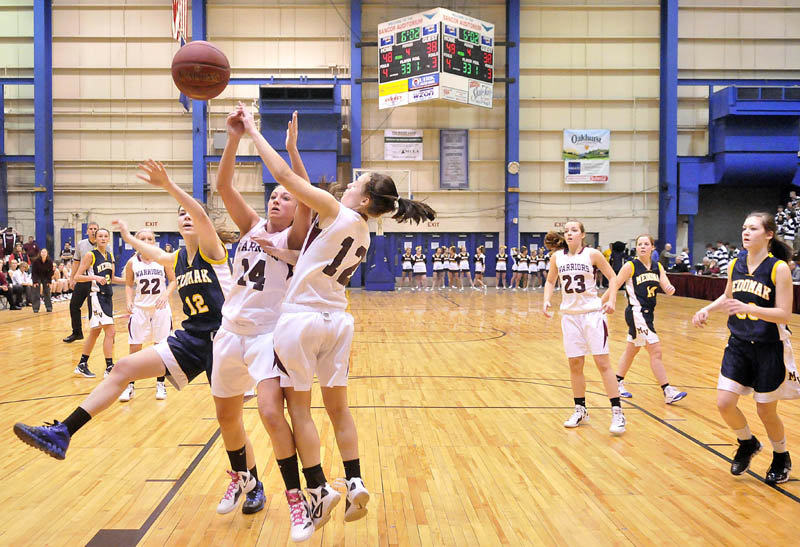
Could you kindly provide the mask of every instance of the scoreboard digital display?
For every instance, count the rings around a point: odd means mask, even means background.
[[[430,73],[438,72],[440,64],[438,26],[435,24],[425,28],[416,27],[398,32],[394,35],[393,43],[388,46],[380,48],[379,83],[383,83]]]
[[[492,103],[494,72],[494,25],[440,7],[426,12],[420,13],[380,24],[378,28],[379,66],[379,109],[387,108],[439,98],[491,108]]]

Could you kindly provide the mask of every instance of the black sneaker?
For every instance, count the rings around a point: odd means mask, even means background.
[[[105,369],[104,376],[104,378],[109,376],[113,368],[114,364],[112,363],[111,365],[107,365]]]
[[[84,338],[82,334],[77,334],[73,333],[63,339],[62,341],[66,343],[71,343],[77,340],[81,340]]]
[[[87,378],[94,378],[97,376],[89,370],[87,363],[79,362],[79,363],[74,371],[74,374],[83,376]]]
[[[762,449],[762,445],[755,436],[745,441],[738,440],[739,446],[733,459],[731,466],[731,473],[734,475],[740,475],[744,473],[748,470],[752,458]]]
[[[251,491],[246,494],[246,498],[242,507],[242,513],[247,514],[253,514],[262,510],[265,505],[265,496],[262,481],[257,481],[256,486]]]
[[[765,480],[766,484],[771,485],[779,484],[787,482],[789,478],[789,474],[792,468],[789,452],[779,453],[773,452],[773,460],[766,474]]]

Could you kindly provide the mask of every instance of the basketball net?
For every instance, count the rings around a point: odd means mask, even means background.
[[[174,39],[182,44],[181,46],[185,44],[187,35],[188,13],[188,0],[172,0],[172,34]]]

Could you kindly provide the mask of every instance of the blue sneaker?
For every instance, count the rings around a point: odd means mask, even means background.
[[[625,398],[632,398],[632,393],[628,392],[623,382],[623,380],[619,380],[618,383],[618,388],[620,396],[620,397]]]
[[[61,460],[65,459],[65,454],[69,445],[71,436],[67,429],[66,425],[55,420],[54,423],[43,426],[30,426],[20,423],[14,424],[14,432],[23,442],[46,453],[52,457]]]
[[[251,491],[246,494],[246,498],[242,507],[242,512],[245,514],[253,514],[259,512],[264,508],[266,499],[264,492],[262,481],[257,481],[256,486]]]

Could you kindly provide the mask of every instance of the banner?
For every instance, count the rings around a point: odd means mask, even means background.
[[[562,158],[565,164],[565,184],[584,184],[607,183],[609,179],[609,170],[610,130],[577,130],[565,129],[563,136],[563,149]]]
[[[468,147],[469,135],[467,130],[448,130],[442,129],[440,133],[440,189],[469,189],[468,176],[469,158]]]
[[[423,130],[388,129],[384,131],[384,161],[423,161]]]

